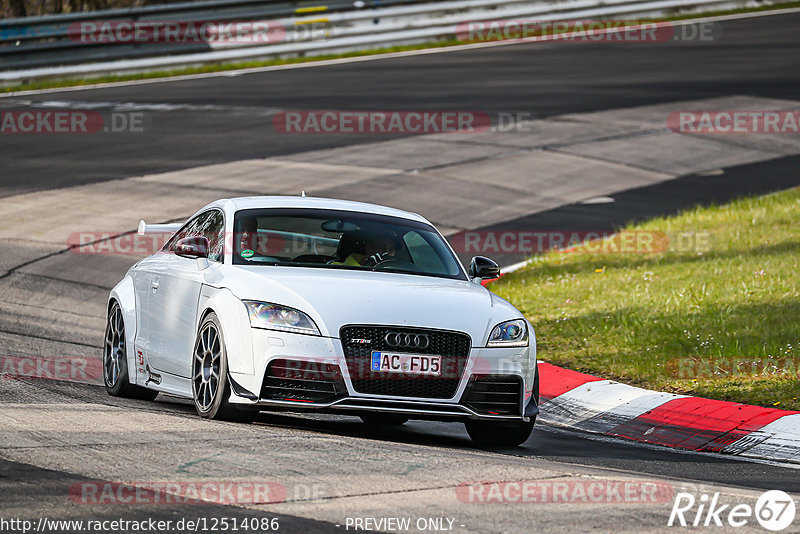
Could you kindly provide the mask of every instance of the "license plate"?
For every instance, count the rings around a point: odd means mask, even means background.
[[[378,352],[379,351],[372,352],[371,371],[378,373],[396,373],[435,376],[441,376],[441,356],[400,353]]]

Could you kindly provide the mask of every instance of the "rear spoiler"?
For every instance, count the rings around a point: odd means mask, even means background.
[[[140,220],[137,231],[138,235],[142,235],[157,233],[168,233],[173,234],[179,230],[182,226],[182,223],[160,224],[147,224],[144,220]]]

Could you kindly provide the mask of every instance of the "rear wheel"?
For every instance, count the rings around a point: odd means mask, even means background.
[[[359,417],[364,423],[372,425],[395,426],[400,426],[406,423],[410,418],[397,414],[364,414]]]
[[[130,383],[127,362],[127,351],[124,320],[120,306],[115,301],[109,313],[105,335],[103,362],[103,373],[105,388],[108,394],[113,396],[146,400],[154,400],[159,392],[138,386]]]
[[[531,417],[531,421],[527,423],[523,422],[499,422],[470,420],[465,422],[466,430],[473,441],[480,445],[509,446],[518,446],[526,442],[532,432],[535,422],[535,417]]]
[[[255,416],[255,413],[239,409],[228,402],[232,391],[228,378],[228,367],[224,341],[218,319],[214,313],[210,313],[205,318],[199,330],[193,354],[192,379],[193,398],[197,412],[202,417],[210,419],[231,420],[248,420]]]

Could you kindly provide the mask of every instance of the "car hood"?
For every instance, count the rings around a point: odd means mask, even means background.
[[[339,328],[349,324],[379,324],[454,330],[468,333],[473,340],[473,345],[482,345],[494,324],[523,316],[510,304],[481,286],[470,281],[411,275],[365,271],[277,266],[233,266],[224,283],[239,299],[265,301],[296,308],[308,314],[316,323],[324,336],[339,337]]]

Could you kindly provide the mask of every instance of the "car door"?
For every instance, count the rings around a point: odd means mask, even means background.
[[[159,253],[141,260],[132,271],[131,276],[133,280],[136,305],[136,329],[135,336],[136,374],[130,375],[138,378],[139,373],[145,373],[145,356],[148,352],[150,331],[152,327],[150,300],[153,271],[163,256]]]
[[[148,341],[148,356],[151,365],[155,370],[187,378],[191,377],[191,367],[199,300],[205,273],[199,269],[195,259],[183,257],[174,253],[177,244],[182,238],[204,236],[210,241],[209,262],[221,262],[223,258],[223,240],[224,218],[219,209],[211,209],[190,220],[184,227],[168,244],[161,260],[151,271],[150,318],[152,325]]]

